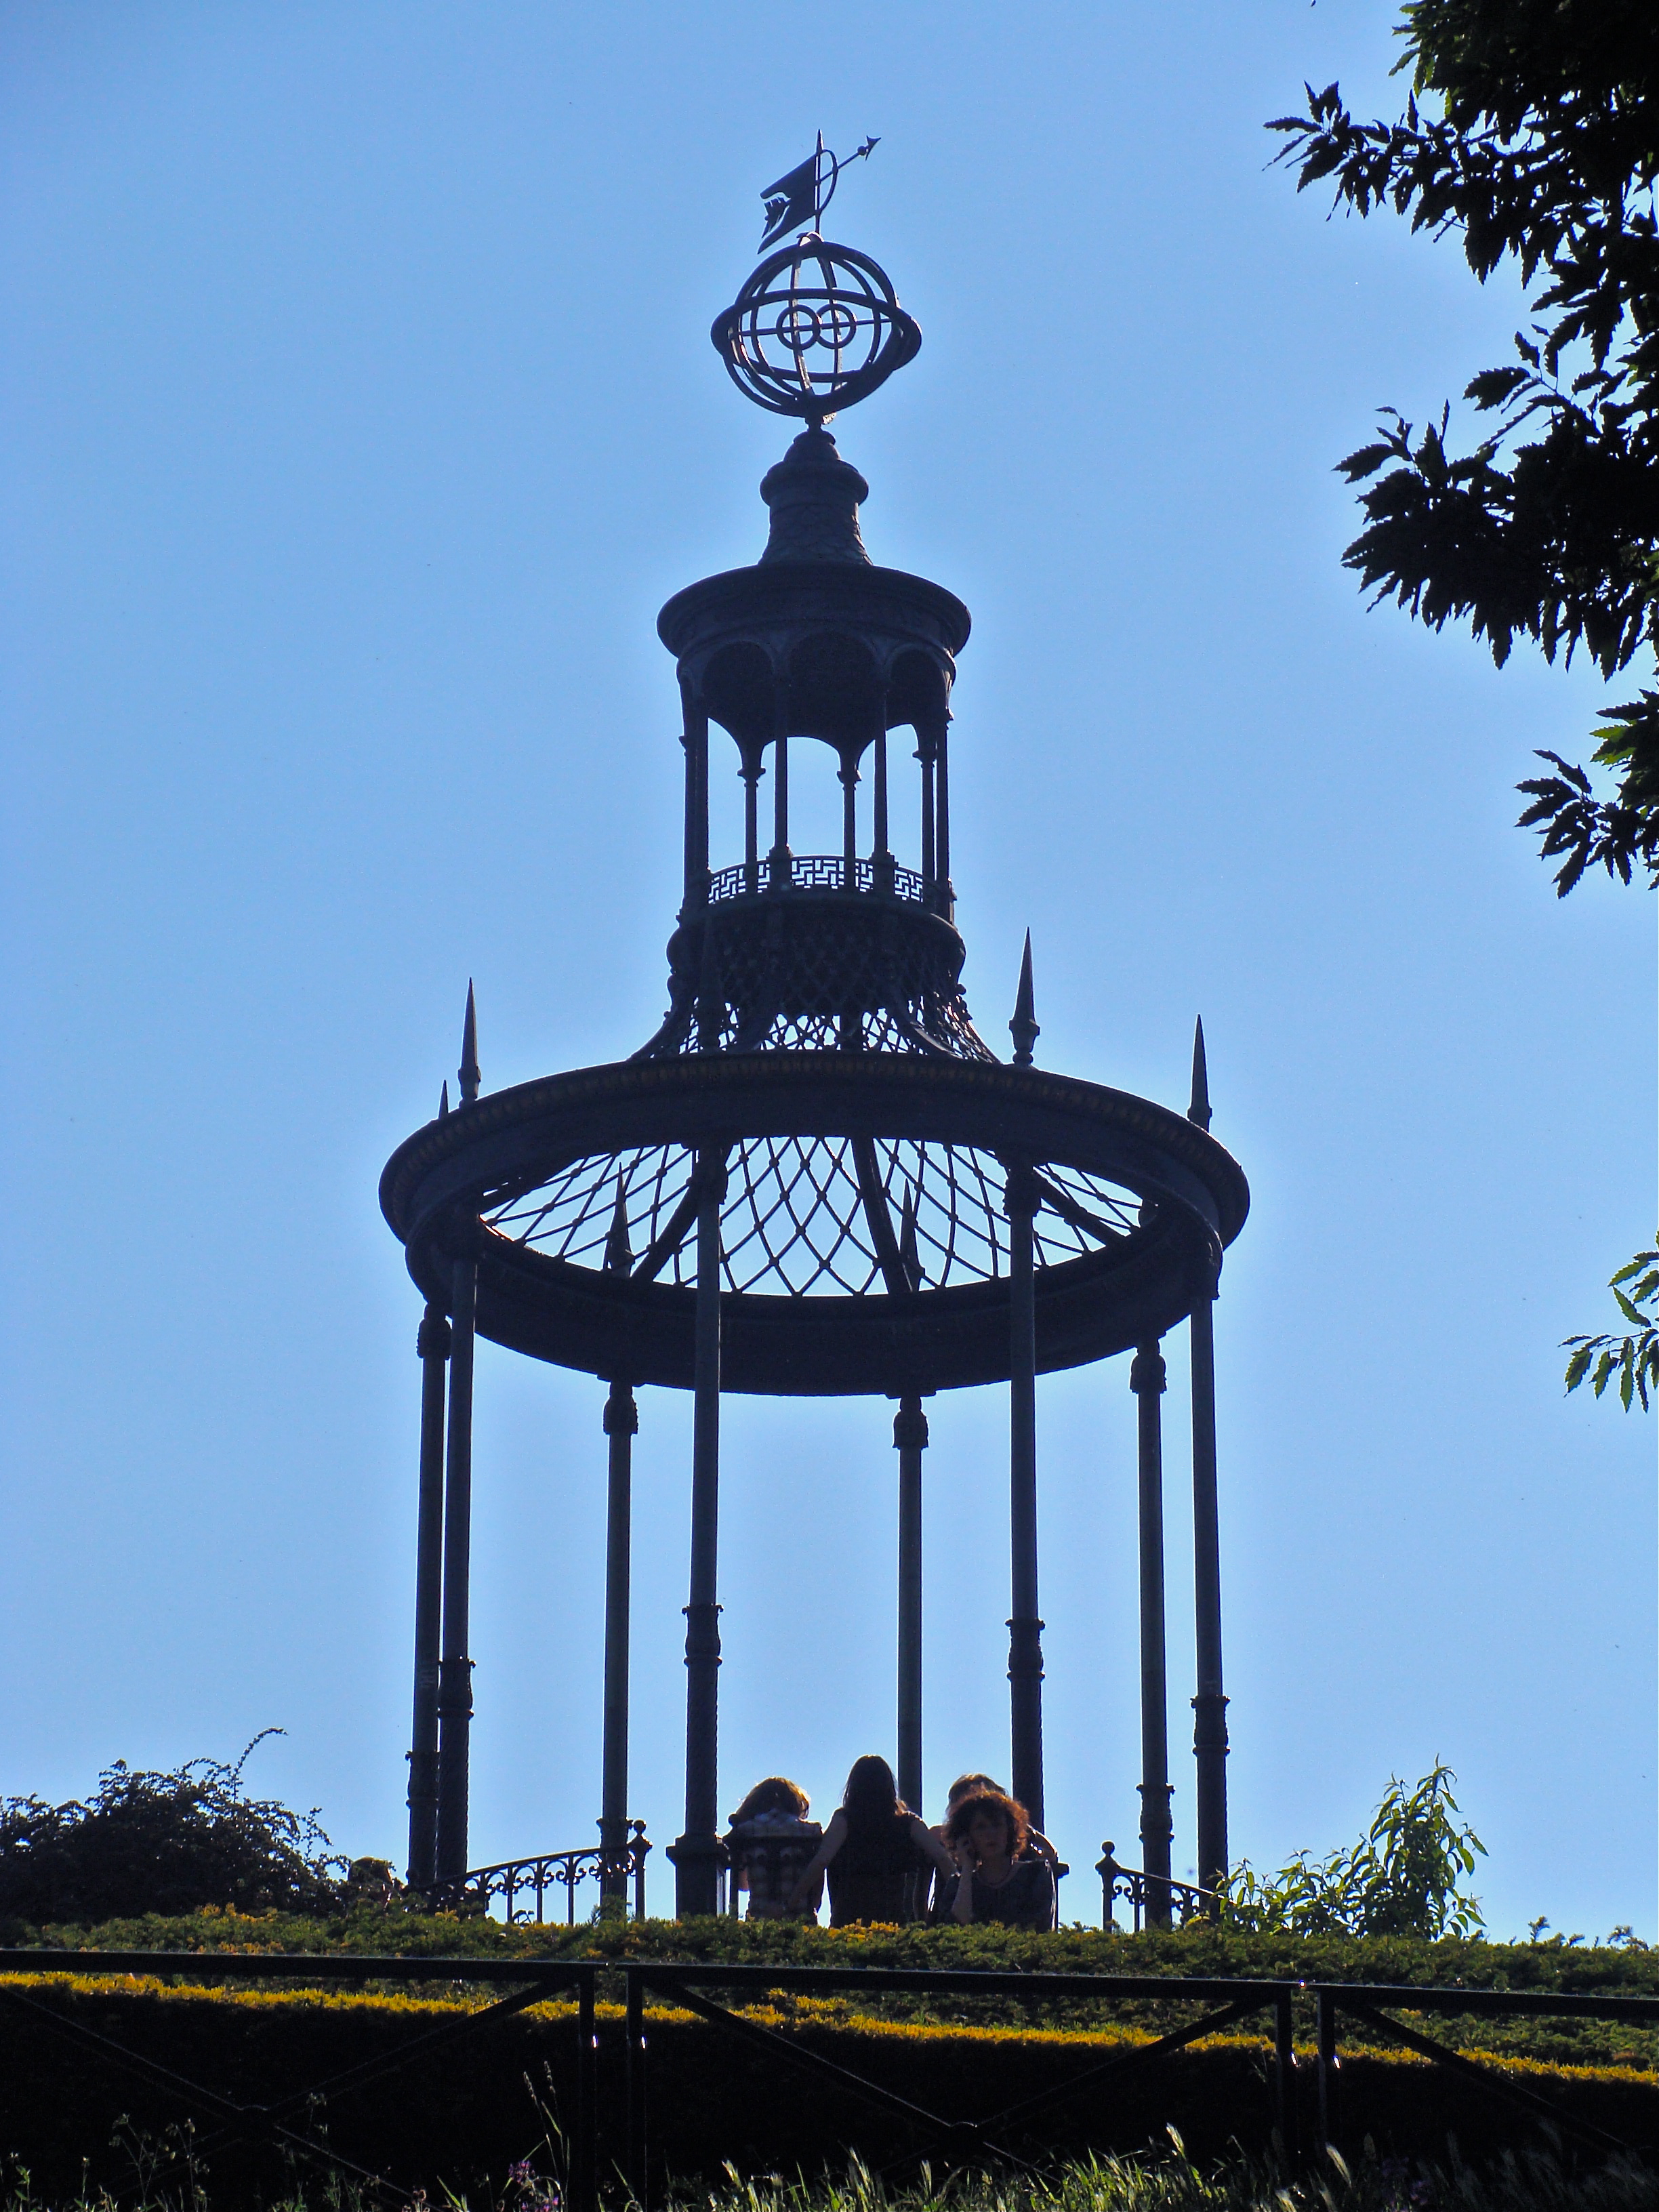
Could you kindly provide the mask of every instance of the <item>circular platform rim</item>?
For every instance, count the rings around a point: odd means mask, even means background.
[[[1159,1222],[1118,1254],[1102,1253],[1037,1271],[1038,1365],[1046,1371],[1100,1359],[1171,1326],[1212,1291],[1220,1250],[1239,1234],[1250,1203],[1243,1171],[1218,1142],[1180,1115],[1146,1099],[1048,1071],[912,1054],[823,1053],[688,1055],[577,1069],[490,1094],[414,1133],[390,1158],[380,1182],[381,1207],[422,1289],[443,1304],[452,1258],[466,1250],[479,1257],[479,1332],[527,1355],[603,1376],[687,1387],[692,1291],[661,1283],[633,1285],[501,1238],[478,1222],[483,1192],[532,1185],[574,1157],[666,1141],[695,1144],[752,1135],[927,1137],[1089,1168],[1160,1199]],[[897,1297],[724,1295],[723,1389],[765,1395],[887,1395],[969,1386],[1006,1379],[1007,1284],[1000,1279]]]

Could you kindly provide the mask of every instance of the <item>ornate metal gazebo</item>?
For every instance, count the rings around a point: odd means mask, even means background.
[[[969,635],[967,608],[935,582],[872,564],[858,523],[869,488],[823,425],[915,355],[921,336],[877,264],[818,232],[838,165],[819,154],[771,190],[769,237],[799,231],[763,261],[712,335],[736,383],[762,406],[807,425],[761,484],[771,529],[758,562],[688,586],[659,615],[684,701],[684,867],[665,1020],[631,1058],[482,1095],[470,988],[458,1104],[405,1140],[384,1170],[380,1202],[428,1304],[419,1340],[423,1374],[409,1878],[417,1888],[457,1883],[467,1869],[471,1438],[474,1335],[604,1380],[610,1463],[601,1842],[607,1891],[621,1891],[627,1862],[629,1494],[636,1385],[693,1391],[685,1822],[671,1851],[680,1915],[714,1910],[723,1850],[717,1832],[718,1478],[721,1392],[891,1397],[899,1470],[898,1782],[908,1802],[921,1801],[921,1540],[925,1398],[942,1389],[1007,1382],[1010,1405],[1012,1788],[1042,1825],[1044,1799],[1037,1559],[1036,1376],[1131,1351],[1139,1416],[1143,1865],[1167,1881],[1171,1836],[1165,1719],[1159,1339],[1183,1319],[1191,1325],[1197,1614],[1198,1873],[1207,1885],[1227,1863],[1211,1321],[1222,1257],[1249,1207],[1243,1172],[1210,1134],[1200,1031],[1188,1114],[1037,1067],[1029,939],[1006,1064],[981,1040],[965,1003],[951,872],[948,736],[956,659]],[[828,751],[842,789],[842,851],[804,856],[790,848],[790,782]],[[745,803],[743,858],[709,854],[710,727],[734,742]],[[908,861],[893,852],[889,733],[914,739]],[[760,786],[771,775],[771,843],[761,846]]]

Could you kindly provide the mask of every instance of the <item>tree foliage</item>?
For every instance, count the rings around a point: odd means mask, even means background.
[[[1395,410],[1384,412],[1378,437],[1340,464],[1360,493],[1365,526],[1343,556],[1364,585],[1431,625],[1465,621],[1502,665],[1518,636],[1533,639],[1552,661],[1583,647],[1608,679],[1659,647],[1659,11],[1650,0],[1407,0],[1398,32],[1413,88],[1400,120],[1356,122],[1335,84],[1308,94],[1307,112],[1274,120],[1301,190],[1330,179],[1337,203],[1364,217],[1386,207],[1430,234],[1457,234],[1477,280],[1511,264],[1530,291],[1531,327],[1515,334],[1515,360],[1475,374],[1463,393],[1490,426],[1468,450],[1453,451],[1449,404],[1419,432]],[[1583,769],[1547,752],[1553,774],[1526,781],[1523,824],[1539,829],[1561,896],[1595,866],[1628,883],[1638,867],[1659,881],[1659,690],[1643,688],[1595,728],[1594,760],[1616,780],[1604,798]]]
[[[1653,1303],[1659,1295],[1659,1249],[1640,1253],[1612,1277],[1610,1285],[1623,1317],[1632,1325],[1630,1334],[1576,1336],[1565,1340],[1571,1351],[1565,1380],[1570,1393],[1589,1378],[1598,1399],[1616,1374],[1621,1402],[1627,1412],[1636,1397],[1645,1412],[1650,1407],[1650,1389],[1659,1392],[1659,1312]]]
[[[1273,1876],[1256,1874],[1247,1860],[1231,1872],[1223,1887],[1224,1924],[1252,1932],[1282,1931],[1293,1936],[1469,1937],[1485,1926],[1478,1899],[1458,1890],[1458,1881],[1471,1874],[1485,1848],[1469,1826],[1458,1826],[1451,1817],[1461,1810],[1450,1790],[1456,1776],[1440,1762],[1413,1788],[1394,1778],[1365,1834],[1355,1845],[1316,1863],[1300,1851]]]
[[[94,1797],[52,1807],[37,1797],[13,1797],[0,1802],[0,1917],[42,1925],[157,1913],[177,1914],[211,1905],[250,1913],[273,1910],[318,1913],[337,1909],[347,1862],[331,1852],[314,1810],[301,1815],[276,1802],[252,1800],[242,1792],[242,1768],[260,1736],[231,1765],[202,1758],[170,1772],[134,1771],[119,1760],[101,1773]]]

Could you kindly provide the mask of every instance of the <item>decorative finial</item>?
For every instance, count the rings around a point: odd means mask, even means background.
[[[1015,1011],[1008,1026],[1014,1042],[1013,1065],[1022,1066],[1032,1065],[1034,1043],[1042,1031],[1035,1018],[1030,935],[1026,930]]]
[[[917,1240],[915,1208],[913,1194],[907,1186],[902,1208],[899,1242],[901,1267],[908,1288],[915,1293],[923,1287]]]
[[[1211,1126],[1212,1112],[1207,1085],[1207,1071],[1205,1042],[1201,1018],[1198,1018],[1195,1027],[1192,1072],[1192,1092],[1187,1119],[1207,1132]]]
[[[878,140],[868,138],[844,161],[824,149],[820,133],[815,154],[767,189],[763,258],[732,305],[715,319],[710,335],[740,391],[768,411],[799,416],[818,429],[835,410],[866,398],[915,356],[921,345],[921,329],[899,305],[891,282],[876,262],[860,252],[823,240],[817,229],[842,169],[872,153]],[[792,230],[799,232],[793,243],[768,251]]]
[[[438,1118],[447,1118],[450,1111],[447,1078],[441,1085]]]
[[[604,1266],[605,1272],[623,1275],[630,1273],[634,1256],[629,1242],[624,1180],[618,1173],[615,1205],[605,1249]]]
[[[473,984],[470,978],[465,1018],[461,1062],[458,1073],[462,1103],[472,1103],[477,1098],[481,1079],[481,1071],[477,1063],[477,1022]]]

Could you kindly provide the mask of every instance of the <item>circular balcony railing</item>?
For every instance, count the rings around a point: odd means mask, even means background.
[[[842,892],[885,896],[919,905],[925,902],[923,878],[916,872],[892,862],[857,858],[849,863],[842,855],[794,855],[791,859],[787,883],[779,881],[774,862],[769,858],[722,868],[710,877],[708,896],[710,903],[786,890]]]

